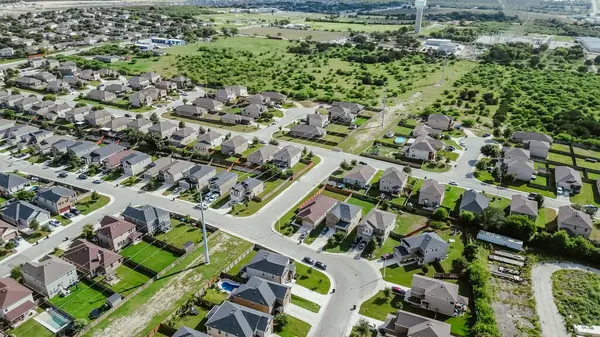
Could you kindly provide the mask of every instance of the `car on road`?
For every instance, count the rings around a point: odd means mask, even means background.
[[[466,145],[465,143],[461,141],[460,143],[459,141],[459,145],[463,147],[467,146]]]
[[[319,261],[317,261],[314,263],[315,267],[316,267],[320,269],[325,270],[327,269],[327,266],[323,263]]]
[[[456,181],[452,180],[450,182],[449,180],[449,185],[457,186],[458,185]]]
[[[60,225],[60,222],[59,221],[55,219],[51,219],[50,221],[49,219],[49,224],[56,226]]]
[[[66,172],[62,172],[57,176],[60,178],[64,178],[68,177],[68,173]]]
[[[386,260],[390,259],[394,257],[393,254],[389,253],[386,253],[381,255],[381,259],[385,261]]]
[[[194,206],[196,207],[194,208],[199,209],[207,210],[209,208],[209,204],[205,203],[198,203],[198,204]]]
[[[85,174],[81,174],[77,177],[80,179],[86,179],[89,177]]]
[[[364,249],[366,245],[366,241],[361,241],[359,245],[358,244],[358,249],[359,251]]]
[[[312,258],[308,257],[304,257],[302,261],[310,265],[314,265],[315,261]]]
[[[92,182],[95,184],[100,184],[104,181],[101,179],[97,179]]]
[[[363,165],[367,165],[367,163],[363,161],[359,161],[358,164]]]
[[[130,117],[132,116],[129,114],[125,114],[124,116],[129,118]]]
[[[66,214],[65,212],[62,216],[67,219],[69,219],[75,217],[75,214],[68,212]]]

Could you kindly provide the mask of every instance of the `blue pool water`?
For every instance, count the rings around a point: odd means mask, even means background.
[[[399,144],[401,144],[405,142],[406,140],[406,138],[404,137],[396,137],[394,141],[394,143]]]
[[[50,310],[43,312],[36,316],[35,319],[52,332],[55,333],[60,330],[66,326],[71,322],[68,318],[57,312],[53,310]]]
[[[221,289],[225,290],[223,291],[231,292],[240,286],[238,284],[231,283],[227,281],[222,281],[220,284]]]

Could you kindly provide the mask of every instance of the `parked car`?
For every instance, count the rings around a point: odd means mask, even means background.
[[[405,295],[405,290],[402,289],[402,288],[395,286],[392,287],[392,292],[399,295]]]
[[[323,263],[319,261],[316,261],[314,265],[316,265],[314,266],[320,269],[325,270],[327,269],[327,266]]]
[[[485,133],[481,136],[485,138],[490,136],[490,134],[489,133]]]
[[[174,189],[173,192],[174,193],[178,193],[182,191],[182,188],[180,187],[178,187]]]
[[[73,213],[75,215],[80,215],[81,213],[82,212],[75,208],[70,208],[70,213]]]
[[[342,183],[338,183],[336,187],[340,189],[344,189],[345,187],[346,186]]]
[[[386,253],[381,255],[381,259],[385,261],[386,260],[393,258],[393,254],[389,253]]]
[[[366,241],[362,241],[358,246],[358,250],[362,250],[364,249],[366,245]]]
[[[60,225],[60,222],[59,221],[55,219],[51,219],[50,221],[49,219],[49,224],[56,226]]]
[[[324,227],[320,234],[323,235],[324,235],[328,232],[329,228],[328,227]]]
[[[457,149],[453,146],[446,146],[446,150],[448,151],[452,151],[451,152],[456,150]]]
[[[558,188],[557,186],[557,194],[562,195],[563,193],[563,189],[560,185]]]
[[[537,196],[539,194],[532,192],[530,194],[529,192],[528,199],[530,200],[534,200]]]
[[[308,257],[304,257],[303,259],[303,263],[304,262],[310,265],[314,265],[315,261],[312,258]]]
[[[132,116],[129,114],[125,114],[124,116],[129,118],[130,117]]]
[[[304,232],[300,234],[299,240],[302,241],[305,239],[308,233]]]
[[[60,178],[64,178],[68,177],[68,173],[66,172],[62,172],[57,176]]]
[[[29,179],[33,182],[38,182],[39,180],[39,178],[35,176],[30,176]]]
[[[367,163],[363,161],[359,161],[358,164],[363,165],[367,165]]]
[[[95,184],[100,184],[104,181],[101,179],[97,179],[92,182]]]
[[[81,174],[77,177],[80,179],[86,179],[89,177],[85,174]]]
[[[68,212],[66,214],[65,212],[62,216],[67,219],[69,219],[75,217],[75,214]]]

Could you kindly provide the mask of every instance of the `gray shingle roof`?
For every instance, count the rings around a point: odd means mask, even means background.
[[[153,222],[160,218],[163,213],[170,213],[160,208],[150,205],[145,205],[140,207],[136,207],[128,206],[123,213],[124,216],[128,216],[141,222],[148,224]]]
[[[24,201],[19,201],[9,204],[2,212],[2,214],[13,219],[21,219],[26,221],[37,216],[38,214],[42,213],[49,214],[49,212],[34,205],[28,202]]]
[[[247,300],[254,303],[267,306],[272,307],[276,304],[277,296],[274,292],[267,281],[264,280],[257,277],[251,277],[247,282],[236,289],[230,296],[234,297]],[[279,298],[283,300],[283,297],[279,297]],[[285,292],[282,293],[285,297]],[[280,294],[283,292],[278,292]]]
[[[198,141],[198,142],[211,143],[215,140],[223,136],[223,135],[213,130],[210,131],[205,133],[206,134],[201,134],[197,137]]]
[[[384,172],[380,178],[380,181],[389,181],[401,185],[405,183],[408,178],[408,174],[402,171],[401,171],[394,167],[388,167]]]
[[[193,329],[185,326],[181,326],[172,336],[173,337],[210,337],[210,336],[206,334]]]
[[[48,285],[71,271],[75,270],[75,266],[59,258],[49,255],[37,262],[26,262],[22,267],[23,274],[29,275],[44,285]]]
[[[525,196],[518,194],[520,195],[513,195],[511,199],[511,204],[510,209],[511,213],[515,213],[527,215],[532,216],[537,216],[538,210],[538,205],[536,201],[527,199]]]
[[[447,248],[448,244],[440,236],[433,232],[424,233],[419,235],[405,238],[401,240],[406,243],[410,248],[414,248],[418,247],[423,250],[441,248]]]
[[[0,186],[1,186],[6,189],[11,189],[20,186],[24,185],[30,182],[29,180],[18,175],[7,173],[0,173]]]
[[[188,175],[191,176],[195,177],[196,179],[200,179],[205,176],[217,170],[214,167],[206,165],[194,165],[189,171]]]
[[[591,217],[586,213],[582,211],[575,209],[568,205],[559,207],[557,222],[560,224],[564,224],[585,229],[593,229],[593,221]]]
[[[274,154],[274,159],[275,159],[279,161],[287,161],[301,153],[303,151],[299,148],[291,145],[287,145],[280,150]]]
[[[345,174],[343,178],[361,182],[365,184],[369,182],[373,177],[376,174],[377,170],[371,166],[367,165],[357,165],[347,173]]]
[[[581,174],[577,171],[570,167],[564,166],[557,166],[555,169],[555,179],[556,183],[562,182],[570,184],[578,184],[580,187],[582,184]]]
[[[237,173],[228,171],[222,171],[222,172],[218,174],[214,177],[210,179],[210,183],[219,186],[231,180],[237,180],[238,176]]]
[[[133,153],[129,155],[122,159],[122,161],[126,162],[130,165],[134,165],[135,164],[143,161],[150,157],[148,154],[136,151],[133,152]]]
[[[60,186],[53,186],[52,188],[46,189],[43,190],[38,193],[38,196],[47,200],[49,200],[53,202],[57,202],[59,200],[63,197],[71,197],[76,195],[76,192],[70,189]]]
[[[252,337],[258,335],[257,331],[266,331],[273,316],[226,301],[217,307],[213,307],[207,316],[207,321],[204,325],[237,337]]]
[[[273,145],[268,144],[264,146],[255,151],[248,155],[247,159],[250,161],[263,161],[273,156],[279,149],[278,147]]]
[[[339,202],[331,209],[330,213],[334,214],[338,219],[353,219],[358,213],[362,211],[362,207],[355,205],[343,202]]]
[[[372,209],[361,221],[358,226],[367,226],[374,229],[378,229],[384,231],[391,226],[395,226],[396,216],[395,214],[375,209]]]
[[[235,147],[234,148],[247,142],[246,138],[243,137],[239,135],[236,135],[228,140],[224,141],[221,146],[231,147]]]
[[[489,203],[489,199],[484,195],[475,191],[472,189],[465,192],[462,197],[460,205],[460,211],[469,211],[476,214],[481,212],[488,207]]]
[[[277,253],[271,252],[264,250],[259,250],[257,254],[253,258],[244,268],[249,268],[265,272],[273,275],[282,276],[287,266],[288,266],[293,262],[290,258]]]

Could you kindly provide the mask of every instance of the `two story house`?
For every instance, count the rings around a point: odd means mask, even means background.
[[[229,301],[236,303],[243,306],[257,310],[266,314],[273,314],[277,312],[283,312],[286,305],[291,301],[291,287],[286,285],[270,281],[257,277],[253,276],[244,284],[234,290],[229,297]]]
[[[138,207],[129,206],[123,211],[123,216],[125,220],[135,224],[138,230],[149,235],[166,232],[171,229],[170,213],[169,212],[151,205],[145,205]]]
[[[51,298],[65,291],[78,282],[78,277],[76,267],[69,263],[57,257],[51,255],[47,255],[38,262],[27,262],[21,267],[23,282],[28,287],[45,296]]]
[[[379,183],[379,188],[380,192],[387,193],[396,196],[401,194],[405,186],[408,179],[408,175],[405,171],[401,171],[394,167],[388,167],[384,172],[380,178]]]
[[[232,203],[242,203],[250,200],[264,191],[264,185],[263,181],[258,179],[252,178],[246,178],[243,182],[239,182],[232,187],[230,191],[230,199]]]
[[[440,236],[433,232],[429,232],[405,238],[401,240],[400,244],[394,248],[394,255],[398,258],[401,263],[414,260],[417,264],[421,265],[443,260],[447,256],[448,244]]]
[[[415,274],[412,279],[411,288],[405,297],[407,301],[416,305],[423,309],[430,311],[439,313],[450,317],[454,316],[455,312],[459,312],[464,311],[464,307],[468,305],[468,298],[458,294],[459,286],[455,284],[436,279],[431,278],[417,274]]]
[[[427,207],[436,207],[441,205],[445,192],[445,186],[432,179],[425,179],[419,191],[418,204]]]
[[[351,233],[358,224],[361,218],[362,214],[362,207],[347,203],[339,201],[326,215],[326,226],[335,230],[343,231],[347,234]]]
[[[113,274],[115,269],[120,266],[123,260],[123,257],[116,253],[104,248],[98,246],[88,241],[81,239],[76,239],[69,247],[62,256],[63,259],[76,266],[80,272],[92,278],[101,275]]]
[[[369,241],[372,238],[376,238],[382,244],[387,238],[396,225],[396,214],[379,210],[373,208],[361,221],[358,225],[357,235],[365,241]]]
[[[100,222],[101,227],[96,232],[96,236],[98,240],[98,244],[103,247],[111,250],[115,252],[119,252],[122,249],[132,244],[135,244],[141,241],[141,233],[136,231],[136,225],[128,221],[107,215]]]
[[[257,253],[248,264],[243,267],[242,270],[248,278],[256,277],[282,284],[291,282],[294,278],[296,271],[295,261],[287,256],[261,249]]]
[[[33,293],[31,290],[20,284],[15,280],[11,278],[0,278],[0,293],[4,294],[0,298],[0,318],[11,327],[29,318],[31,314],[35,312],[36,305],[32,295]]]
[[[72,206],[77,202],[77,193],[73,190],[60,186],[52,186],[54,187],[41,189],[34,198],[34,203],[46,210],[54,214],[61,214],[69,211]]]

